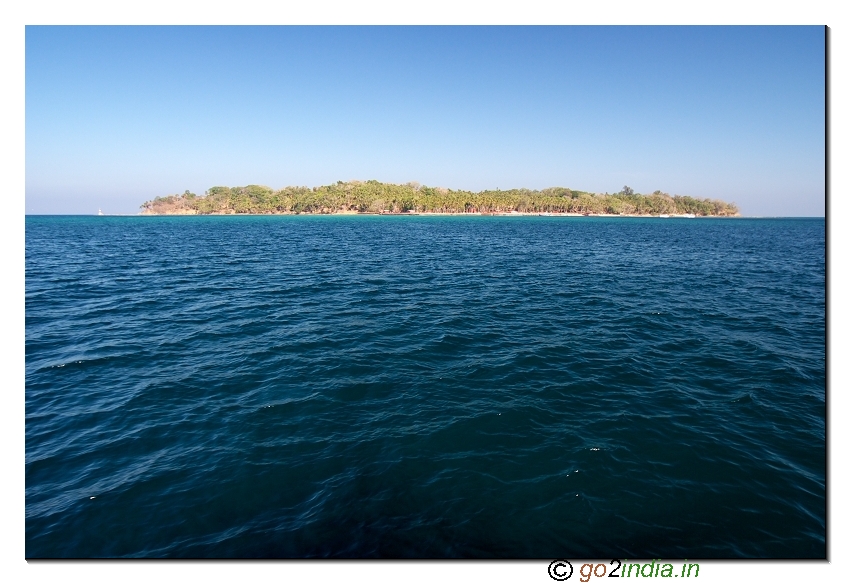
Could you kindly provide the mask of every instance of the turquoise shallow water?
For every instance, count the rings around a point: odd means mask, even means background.
[[[466,217],[272,216],[264,217],[26,217],[26,557],[670,557],[825,557],[825,283],[824,219],[653,219]]]

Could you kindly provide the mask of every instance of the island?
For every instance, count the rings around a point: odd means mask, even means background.
[[[739,215],[737,205],[720,200],[673,195],[657,190],[650,194],[637,193],[627,186],[617,193],[593,193],[562,187],[552,187],[541,190],[517,189],[474,192],[421,185],[415,181],[402,184],[381,183],[375,180],[361,181],[353,180],[319,187],[291,186],[276,190],[266,186],[252,185],[236,187],[214,186],[202,195],[188,192],[155,198],[141,205],[141,215],[303,214],[444,214],[590,216],[726,217]]]

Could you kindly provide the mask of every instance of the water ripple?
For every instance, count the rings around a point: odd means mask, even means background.
[[[27,217],[26,235],[26,557],[493,557],[614,556],[623,557],[825,557],[825,277],[823,220],[686,220],[457,217],[277,217]]]

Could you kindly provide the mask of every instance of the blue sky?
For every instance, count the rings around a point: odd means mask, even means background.
[[[135,213],[144,200],[189,189],[200,194],[213,185],[319,185],[349,179],[407,182],[466,189],[563,186],[597,192],[615,192],[627,184],[639,192],[660,191],[735,201],[747,216],[824,216],[825,185],[824,29],[819,27],[90,27],[26,27],[26,213]]]

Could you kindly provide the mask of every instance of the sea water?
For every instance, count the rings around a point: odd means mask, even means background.
[[[612,557],[825,557],[825,255],[823,219],[716,219],[364,216],[34,217],[26,218],[26,557],[478,557],[505,558]]]

